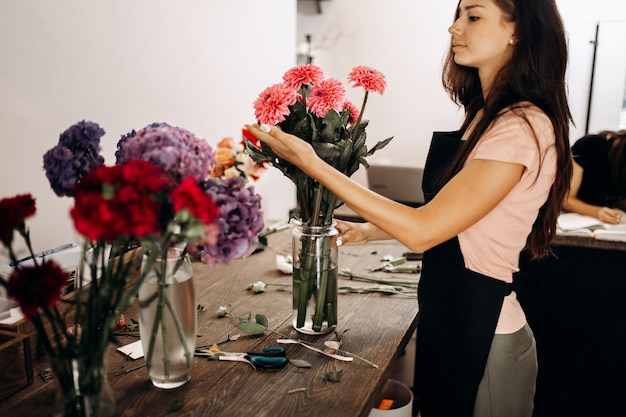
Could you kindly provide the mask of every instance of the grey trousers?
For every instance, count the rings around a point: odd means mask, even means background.
[[[537,373],[537,356],[534,335],[527,323],[523,329],[511,334],[496,334],[493,340],[484,374],[478,390],[474,411],[474,417],[532,417]]]

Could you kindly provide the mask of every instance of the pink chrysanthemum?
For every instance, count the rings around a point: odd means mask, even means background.
[[[283,79],[288,87],[294,90],[298,90],[303,86],[301,85],[316,84],[323,80],[324,74],[321,68],[312,64],[306,64],[291,69],[283,75]]]
[[[285,116],[290,113],[288,106],[295,104],[297,97],[296,92],[283,83],[275,84],[267,88],[259,94],[253,105],[255,110],[255,116],[258,122],[262,124],[268,124],[273,125],[285,120]]]
[[[340,81],[332,78],[328,78],[315,85],[311,90],[307,103],[311,112],[323,119],[331,109],[338,111],[342,110],[345,102],[345,89]]]
[[[347,80],[354,82],[354,86],[357,87],[361,86],[367,91],[372,91],[377,92],[382,95],[386,87],[386,82],[384,74],[379,71],[366,66],[357,66],[352,69]]]
[[[343,108],[342,111],[348,109],[349,111],[349,116],[348,123],[349,125],[353,125],[358,119],[360,114],[360,110],[351,102],[349,100],[345,100]]]

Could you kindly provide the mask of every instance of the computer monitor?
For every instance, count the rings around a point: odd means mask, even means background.
[[[390,199],[415,207],[420,206],[424,204],[424,197],[422,189],[423,168],[417,167],[407,167],[387,165],[370,165],[367,171],[368,188]]]

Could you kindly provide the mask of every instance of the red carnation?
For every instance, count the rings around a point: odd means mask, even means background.
[[[106,166],[98,167],[87,174],[74,190],[75,205],[70,213],[77,231],[91,240],[99,240],[103,239],[110,242],[121,236],[133,236],[141,238],[151,234],[159,234],[161,230],[159,218],[162,194],[167,190],[167,180],[162,172],[150,162],[138,160],[132,160],[123,165],[110,167]]]
[[[201,221],[206,225],[210,225],[219,214],[219,210],[214,202],[212,197],[203,191],[196,182],[193,177],[187,177],[170,195],[173,201],[175,213],[183,209],[187,208],[192,215],[197,219]]]
[[[40,265],[31,265],[17,268],[13,271],[8,280],[7,287],[7,291],[10,298],[14,299],[18,302],[25,317],[30,318],[35,314],[40,307],[48,306],[53,307],[57,304],[62,294],[62,290],[67,284],[69,274],[62,269],[55,261],[45,261]]]
[[[7,198],[0,200],[0,240],[8,247],[11,243],[13,234],[13,230],[17,229],[23,225],[26,219],[34,215],[36,211],[35,201],[31,194],[23,194],[11,198]]]

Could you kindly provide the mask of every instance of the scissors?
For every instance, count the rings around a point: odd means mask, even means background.
[[[273,370],[280,369],[286,366],[289,360],[285,357],[285,349],[279,346],[271,346],[256,352],[224,352],[220,351],[216,352],[212,352],[208,350],[198,349],[195,354],[198,356],[206,356],[210,359],[228,361],[238,361],[248,363],[255,369]]]

